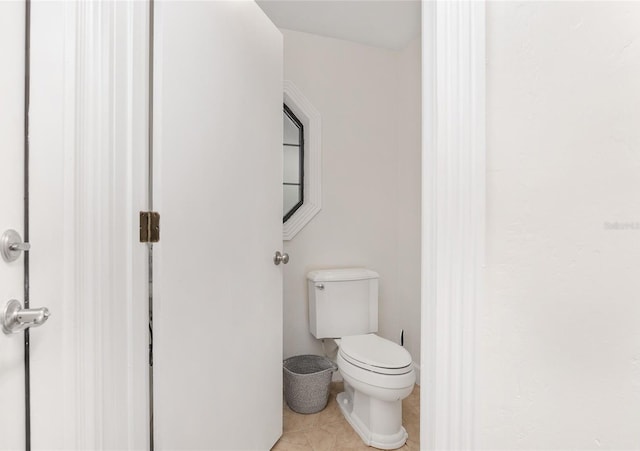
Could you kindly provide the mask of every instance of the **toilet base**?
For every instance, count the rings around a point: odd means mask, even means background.
[[[344,417],[366,445],[380,449],[389,450],[400,448],[405,444],[408,437],[405,428],[401,425],[402,409],[401,401],[388,402],[375,399],[354,390],[349,384],[345,382],[345,392],[337,394],[337,402]],[[401,424],[397,424],[399,419]]]

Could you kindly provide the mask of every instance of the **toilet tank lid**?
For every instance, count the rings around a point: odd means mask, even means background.
[[[376,272],[365,268],[344,268],[342,269],[334,269],[318,270],[312,271],[307,274],[307,279],[316,282],[349,281],[358,280],[378,279],[380,275]]]

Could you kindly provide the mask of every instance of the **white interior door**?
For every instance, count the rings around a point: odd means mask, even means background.
[[[156,442],[157,449],[269,449],[281,435],[282,371],[282,266],[274,266],[273,254],[282,247],[282,35],[254,2],[158,2],[156,12],[156,68],[154,180],[155,209],[161,214],[161,237],[154,249],[154,351]]]
[[[14,229],[23,235],[23,148],[24,92],[24,23],[25,11],[23,2],[0,2],[0,53],[2,60],[0,72],[0,149],[1,165],[3,174],[0,178],[0,234],[9,229]],[[7,336],[0,331],[0,449],[25,449],[25,407],[23,333]],[[8,264],[0,258],[0,308],[4,308],[6,302],[10,299],[24,300],[23,282],[23,258]]]

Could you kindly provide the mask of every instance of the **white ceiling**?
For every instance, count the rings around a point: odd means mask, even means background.
[[[415,0],[256,0],[258,4],[278,27],[352,41],[374,46],[397,50],[405,47],[408,42],[420,34],[420,0]]]

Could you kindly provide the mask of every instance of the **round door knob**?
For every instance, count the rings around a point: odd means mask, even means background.
[[[289,255],[286,253],[281,253],[280,251],[276,251],[276,252],[273,259],[275,265],[279,265],[280,263],[287,264],[289,261]]]

